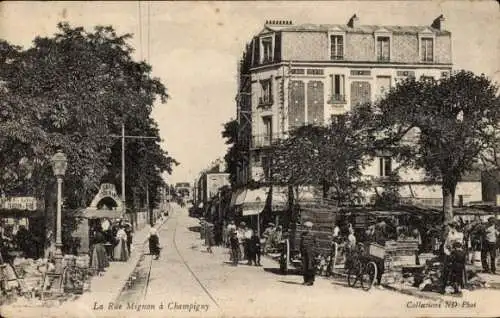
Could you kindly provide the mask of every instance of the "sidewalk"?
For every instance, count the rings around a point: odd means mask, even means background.
[[[108,308],[108,304],[114,302],[118,296],[130,275],[136,266],[145,247],[149,234],[150,226],[144,226],[142,229],[134,233],[134,240],[131,249],[131,254],[128,262],[111,262],[103,276],[92,276],[90,284],[90,290],[70,301],[60,304],[58,302],[42,307],[40,302],[31,301],[21,298],[17,302],[7,306],[3,306],[0,311],[0,316],[9,317],[62,317],[81,317],[87,318],[101,316],[98,311],[94,310],[94,303],[103,304]],[[163,226],[168,219],[168,216],[164,221],[158,220],[154,227],[159,228]]]
[[[130,275],[136,266],[145,247],[146,240],[148,239],[150,226],[145,226],[144,228],[134,233],[134,241],[131,248],[131,256],[127,262],[110,262],[110,264],[103,276],[94,276],[91,280],[90,291],[83,294],[77,301],[83,304],[88,308],[92,308],[94,303],[98,302],[102,304],[106,304],[113,302],[117,298]],[[153,226],[158,229],[169,219],[167,218],[163,222],[159,221]]]

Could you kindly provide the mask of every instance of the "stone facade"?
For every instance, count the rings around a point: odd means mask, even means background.
[[[450,74],[452,67],[451,36],[450,32],[429,26],[390,26],[305,25],[280,24],[265,26],[263,31],[255,36],[250,49],[253,55],[251,72],[252,82],[252,143],[250,151],[250,177],[255,180],[261,180],[266,177],[264,163],[268,160],[266,151],[272,144],[271,140],[285,136],[290,130],[305,124],[323,124],[328,123],[332,115],[343,113],[352,109],[359,103],[383,97],[384,91],[396,85],[397,81],[409,76],[418,78],[425,76],[437,79]],[[421,182],[425,175],[421,172],[408,170],[403,173],[405,182]],[[374,158],[371,166],[366,168],[366,175],[376,178],[380,176],[379,158]],[[470,201],[481,201],[478,183],[468,184],[465,189],[471,189]],[[270,79],[272,99],[270,103],[262,103],[262,97],[265,93],[262,83]],[[382,36],[388,41],[389,58],[380,57],[381,43],[376,40]],[[266,43],[262,42],[263,36],[273,38],[273,48],[265,48]],[[262,56],[269,56],[269,52],[273,52],[272,62],[263,62]],[[432,40],[430,49],[424,45],[423,39]],[[332,35],[341,40],[332,46],[331,39]],[[424,48],[431,58],[423,61]]]

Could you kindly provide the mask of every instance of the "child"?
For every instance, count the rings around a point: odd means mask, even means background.
[[[232,264],[235,266],[237,266],[239,260],[239,256],[240,250],[239,242],[236,231],[232,231],[230,235],[230,239],[231,255]]]

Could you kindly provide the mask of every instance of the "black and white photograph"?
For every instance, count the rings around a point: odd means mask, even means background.
[[[473,1],[445,0],[339,1],[5,1],[0,3],[0,318],[217,317],[499,317],[500,313],[500,2],[491,0]]]

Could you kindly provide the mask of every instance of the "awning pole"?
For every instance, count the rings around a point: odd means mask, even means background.
[[[261,213],[257,214],[257,234],[259,238],[260,236],[260,214]]]

